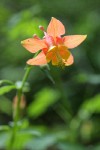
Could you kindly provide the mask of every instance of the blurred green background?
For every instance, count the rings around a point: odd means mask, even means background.
[[[19,131],[14,143],[14,150],[100,150],[100,0],[2,0],[0,3],[0,80],[5,79],[10,80],[19,84],[24,74],[26,61],[30,58],[32,58],[32,54],[27,51],[21,46],[20,41],[21,41],[30,37],[35,33],[41,37],[43,36],[42,32],[38,29],[38,25],[42,25],[46,28],[52,16],[60,20],[66,26],[66,34],[87,34],[88,36],[84,43],[82,43],[79,47],[72,50],[75,59],[75,63],[71,66],[64,69],[58,67],[50,66],[47,68],[33,67],[30,75],[28,79],[29,84],[25,91],[23,98],[26,103],[24,110],[22,107],[21,120],[19,123]],[[12,126],[12,116],[13,110],[12,105],[16,92],[15,90],[3,92],[0,89],[0,149],[3,150],[9,141],[11,130],[9,130],[7,125]],[[1,87],[5,85],[4,83]]]

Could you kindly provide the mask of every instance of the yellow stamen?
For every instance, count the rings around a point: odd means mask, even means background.
[[[61,45],[59,46],[52,46],[49,50],[46,55],[47,62],[48,62],[52,61],[52,65],[56,65],[61,66],[63,67],[64,65],[64,61],[62,60],[67,60],[70,54],[70,53],[67,48],[66,46]]]

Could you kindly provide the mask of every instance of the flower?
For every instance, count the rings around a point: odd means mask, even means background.
[[[72,55],[70,51],[68,50],[76,47],[80,44],[86,39],[87,35],[72,35],[64,36],[62,37],[63,34],[65,34],[65,28],[63,24],[58,20],[55,18],[53,16],[47,28],[47,30],[46,32],[43,26],[39,26],[40,29],[44,32],[44,36],[43,39],[41,39],[36,35],[33,36],[33,38],[30,38],[23,41],[21,43],[26,49],[32,53],[35,53],[40,50],[42,51],[34,58],[28,60],[27,63],[27,64],[32,65],[44,65],[50,62],[52,63],[52,65],[64,66],[68,66],[72,64],[73,64],[74,60]]]

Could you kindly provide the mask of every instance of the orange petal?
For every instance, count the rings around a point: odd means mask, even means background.
[[[69,66],[73,64],[74,60],[73,56],[72,55],[71,53],[69,57],[67,60],[68,61],[63,62],[65,63],[65,66]]]
[[[69,36],[65,36],[64,39],[64,43],[67,47],[71,49],[76,47],[80,44],[86,39],[87,35],[73,35]]]
[[[66,46],[59,46],[59,53],[62,58],[63,59],[67,60],[70,55],[70,50],[69,52]]]
[[[55,54],[57,50],[57,47],[56,46],[52,46],[49,50],[46,55],[47,62],[49,62],[53,59],[52,58]]]
[[[29,51],[32,53],[35,53],[39,50],[47,47],[45,43],[44,44],[44,40],[42,40],[34,38],[30,38],[28,39],[27,39],[23,41],[21,41],[21,43],[23,46],[24,47]]]
[[[59,63],[58,59],[56,55],[55,54],[52,58],[52,65],[58,65]]]
[[[65,34],[65,29],[63,24],[58,20],[55,18],[53,16],[48,26],[47,31],[47,32],[50,36],[55,37]]]
[[[47,64],[47,61],[45,56],[43,52],[40,52],[35,58],[31,59],[30,58],[27,62],[27,64],[32,65],[43,65]]]
[[[51,61],[54,54],[54,53],[55,52],[51,51],[46,54],[46,58],[48,63]]]

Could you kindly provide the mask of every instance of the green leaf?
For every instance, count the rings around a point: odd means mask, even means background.
[[[48,107],[55,103],[59,98],[60,96],[59,92],[50,88],[45,88],[43,89],[39,92],[36,94],[35,99],[29,106],[28,108],[28,112],[29,116],[36,117],[40,116],[42,114],[46,111]]]
[[[39,138],[37,138],[33,140],[34,139],[30,140],[27,144],[26,142],[26,147],[27,149],[36,150],[47,150],[50,146],[54,145],[57,141],[57,138],[56,137],[51,135],[46,135],[48,136],[43,136]]]
[[[0,111],[8,115],[11,115],[12,111],[11,106],[12,108],[12,102],[7,98],[3,96],[0,96]]]
[[[0,133],[0,149],[1,149],[5,148],[7,141],[9,137],[9,136],[8,132],[2,132],[4,133]]]
[[[0,80],[0,85],[5,84],[3,83],[10,84],[14,84],[12,81],[8,80]]]
[[[95,150],[100,150],[100,144],[98,145],[97,145],[92,149]]]
[[[81,145],[75,144],[63,143],[59,143],[58,145],[58,149],[65,150],[86,150],[84,149],[86,148]]]
[[[28,130],[24,129],[26,130],[20,130],[18,133],[24,136],[24,134],[27,135],[37,136],[41,136],[41,133],[38,131],[31,129],[26,129]]]
[[[20,150],[24,149],[24,146],[27,142],[28,141],[31,139],[31,135],[28,134],[23,132],[23,133],[19,131],[15,133],[17,134],[16,135],[13,143],[12,149],[15,150]],[[11,139],[9,138],[8,140],[7,143],[8,141],[8,145]],[[12,134],[12,131],[11,133],[9,132],[9,137],[11,136],[10,134]]]
[[[5,125],[1,125],[0,127],[0,131],[8,131],[10,129],[9,126]]]
[[[82,117],[86,118],[93,114],[94,113],[100,113],[100,94],[99,94],[94,97],[85,101],[82,105],[79,112],[79,116]]]
[[[11,91],[11,90],[17,88],[13,85],[8,85],[10,86],[4,86],[0,88],[0,95],[2,95]]]

